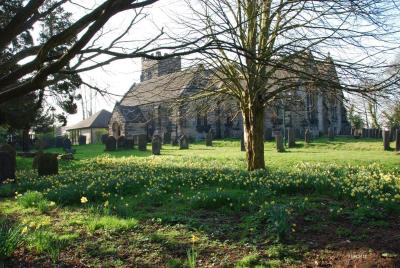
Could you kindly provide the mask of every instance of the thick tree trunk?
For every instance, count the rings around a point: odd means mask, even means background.
[[[247,162],[248,170],[251,171],[258,169],[265,169],[264,152],[264,108],[260,105],[258,106],[251,106],[251,108],[242,110],[244,122],[244,138],[246,149]]]

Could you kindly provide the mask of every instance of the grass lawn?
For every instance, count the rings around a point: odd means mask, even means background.
[[[75,161],[68,162],[60,161],[60,175],[39,178],[31,168],[33,159],[17,158],[17,182],[0,185],[0,261],[5,260],[6,267],[24,266],[51,267],[315,267],[400,267],[400,155],[382,150],[382,142],[377,140],[359,140],[338,138],[334,141],[320,139],[307,146],[298,141],[298,147],[277,154],[272,142],[265,143],[266,171],[246,172],[245,154],[240,151],[239,140],[214,141],[213,148],[198,143],[191,145],[188,151],[165,145],[160,156],[152,156],[151,152],[119,151],[105,154],[103,145],[76,146]]]

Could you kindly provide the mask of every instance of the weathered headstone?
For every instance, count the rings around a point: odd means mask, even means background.
[[[80,135],[78,139],[78,142],[80,146],[82,145],[86,145],[86,136],[82,135]]]
[[[108,134],[104,134],[101,136],[101,140],[102,144],[104,144],[105,145],[109,136]]]
[[[47,153],[42,153],[37,155],[37,165],[38,175],[41,176],[54,175],[58,174],[58,156],[57,154]]]
[[[118,150],[125,149],[125,146],[126,140],[124,136],[120,136],[119,138],[118,136],[117,143],[117,148]]]
[[[272,133],[272,129],[270,128],[266,128],[265,131],[264,135],[265,141],[271,141],[273,138]]]
[[[291,148],[295,147],[296,146],[295,139],[295,132],[293,128],[288,128],[288,147]]]
[[[0,183],[7,179],[15,179],[15,165],[13,162],[12,156],[7,152],[5,151],[0,151]]]
[[[8,144],[4,144],[0,146],[0,151],[2,151],[6,152],[10,155],[11,159],[11,167],[13,171],[14,169],[14,177],[12,177],[13,179],[15,178],[16,162],[16,151],[13,146],[12,146]]]
[[[396,132],[396,148],[395,148],[398,153],[400,150],[400,129],[397,129]]]
[[[188,139],[186,135],[182,135],[179,139],[179,145],[180,149],[189,149],[189,143]]]
[[[206,146],[211,147],[213,146],[213,133],[211,128],[207,133],[206,136]]]
[[[331,127],[329,127],[328,130],[328,136],[329,140],[332,140],[330,141],[334,140],[335,132],[334,134],[334,129]]]
[[[147,149],[147,136],[143,134],[138,136],[138,147],[139,151],[146,151]]]
[[[105,146],[105,151],[115,151],[116,149],[116,140],[113,136],[109,136],[107,139]]]
[[[126,139],[125,142],[124,149],[129,150],[133,150],[134,148],[134,139]]]
[[[56,148],[63,148],[64,137],[62,136],[57,136],[55,139],[55,144]]]
[[[275,138],[276,144],[277,152],[283,152],[285,151],[283,139],[281,132],[282,131],[275,131],[274,134],[275,134]]]
[[[152,144],[152,154],[155,155],[160,155],[161,153],[161,137],[157,135],[155,135],[154,137],[153,135]]]
[[[246,151],[244,138],[244,134],[242,134],[241,137],[241,151]]]
[[[165,133],[164,131],[163,138],[163,143],[166,144],[170,144],[171,142],[171,133],[170,131],[166,131]]]
[[[63,148],[65,151],[70,152],[72,148],[72,143],[70,139],[69,138],[65,138],[63,142]]]
[[[178,146],[179,142],[178,143],[178,138],[179,137],[175,136],[171,138],[171,145],[174,146]]]
[[[384,150],[386,151],[390,150],[390,131],[384,131],[383,134],[383,140]]]
[[[309,129],[307,129],[305,130],[304,139],[305,143],[307,144],[311,142],[311,133]]]

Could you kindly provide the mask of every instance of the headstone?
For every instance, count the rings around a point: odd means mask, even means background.
[[[5,151],[0,151],[0,184],[7,179],[15,179],[15,165],[13,162],[12,156],[7,152]]]
[[[125,149],[125,144],[126,140],[124,136],[120,136],[119,138],[118,136],[117,143],[117,148],[118,150],[123,149]]]
[[[109,136],[107,139],[105,146],[105,151],[115,151],[116,149],[116,140],[113,136]]]
[[[241,151],[246,151],[244,137],[244,132],[241,136]]]
[[[62,136],[57,136],[55,140],[55,144],[56,148],[63,148],[64,137]]]
[[[147,149],[147,136],[143,134],[138,136],[138,147],[139,151],[146,151]]]
[[[161,149],[161,137],[157,135],[155,135],[154,137],[153,135],[152,144],[152,154],[155,155],[160,155]]]
[[[398,153],[400,150],[400,129],[397,129],[396,132],[396,148],[395,148]]]
[[[295,139],[295,132],[293,128],[288,128],[288,147],[291,148],[295,147],[296,146]]]
[[[332,140],[330,141],[334,140],[334,138],[335,134],[333,129],[334,128],[330,127],[328,129],[328,136],[329,140]]]
[[[189,142],[187,137],[185,136],[187,135],[182,135],[179,139],[179,145],[180,149],[189,149]]]
[[[384,131],[383,134],[383,140],[384,150],[386,151],[390,150],[390,131]]]
[[[134,148],[134,139],[126,139],[125,142],[124,149],[129,150],[133,150]]]
[[[211,147],[213,146],[213,133],[211,128],[207,133],[206,136],[206,146]]]
[[[102,144],[104,144],[105,145],[109,136],[108,134],[104,134],[101,136],[101,140]]]
[[[78,142],[80,146],[82,145],[86,145],[86,136],[82,135],[80,135],[78,139]]]
[[[164,131],[163,138],[163,143],[166,144],[170,144],[171,142],[171,133],[170,131],[166,131],[165,133]]]
[[[281,132],[282,131],[275,131],[274,134],[275,134],[275,138],[276,144],[277,152],[283,152],[285,151],[283,139]]]
[[[367,129],[363,128],[362,131],[362,137],[365,138],[367,137]]]
[[[176,136],[174,137],[172,137],[171,140],[171,145],[174,146],[178,146],[179,142],[178,141],[178,137]]]
[[[272,130],[271,128],[267,128],[265,129],[265,133],[264,135],[265,141],[271,141],[273,138],[272,134]]]
[[[38,175],[41,176],[54,175],[58,174],[58,158],[57,160],[58,155],[57,154],[47,153],[42,153],[37,155],[37,165]]]
[[[63,142],[63,149],[66,151],[70,151],[72,148],[72,143],[70,139],[69,138],[65,138]]]
[[[308,144],[311,142],[311,133],[309,129],[307,129],[305,130],[304,139],[305,143]]]

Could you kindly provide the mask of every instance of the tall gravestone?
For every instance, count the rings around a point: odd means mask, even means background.
[[[134,143],[135,145],[134,140],[135,139],[125,139],[124,149],[129,150],[133,150],[134,148]]]
[[[70,139],[69,138],[65,138],[63,142],[63,147],[64,151],[68,152],[68,153],[72,151],[72,143]]]
[[[332,127],[329,127],[328,130],[328,136],[329,140],[332,140],[330,141],[334,140],[335,135],[334,130]]]
[[[105,144],[105,151],[115,151],[116,149],[116,140],[113,136],[109,136],[107,139],[106,143]]]
[[[186,135],[182,135],[179,139],[179,148],[182,149],[189,149],[189,143],[188,139]]]
[[[295,139],[295,132],[293,128],[288,128],[288,147],[290,148],[294,148],[296,146]]]
[[[117,148],[118,150],[125,149],[125,144],[126,140],[124,136],[119,136],[117,140]]]
[[[282,131],[276,131],[274,132],[275,136],[276,146],[277,152],[283,152],[285,151],[283,139],[281,132]]]
[[[396,148],[395,148],[398,153],[400,150],[400,129],[397,129],[396,132]]]
[[[306,144],[309,144],[311,141],[311,133],[309,129],[306,129],[304,135],[304,140]]]
[[[157,135],[155,135],[154,137],[153,135],[152,142],[152,154],[155,155],[160,155],[161,153],[161,137]]]
[[[171,139],[171,133],[170,131],[166,131],[165,133],[164,131],[163,138],[163,143],[166,144],[170,144],[172,142]]]
[[[137,137],[138,143],[138,147],[139,151],[146,151],[147,149],[147,136],[143,134]]]
[[[383,142],[384,150],[386,151],[390,150],[390,131],[384,131],[383,134]]]
[[[211,129],[207,132],[206,137],[206,146],[211,147],[213,146],[213,133]]]
[[[78,139],[78,142],[80,146],[82,145],[86,145],[86,136],[82,135],[80,135]]]
[[[244,132],[241,136],[241,141],[240,139],[241,145],[241,151],[246,151],[244,137]]]
[[[13,162],[12,156],[7,152],[5,151],[0,151],[0,185],[4,180],[9,179],[15,179],[15,165]]]
[[[38,175],[41,176],[54,175],[58,174],[58,163],[57,154],[47,153],[42,153],[37,155],[37,165]]]

